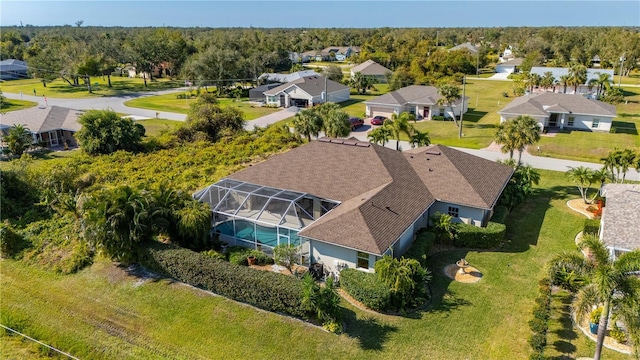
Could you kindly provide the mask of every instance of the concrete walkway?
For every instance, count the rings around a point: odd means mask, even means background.
[[[256,127],[263,127],[294,116],[300,109],[296,107],[291,107],[279,111],[247,122],[244,129],[252,130]]]

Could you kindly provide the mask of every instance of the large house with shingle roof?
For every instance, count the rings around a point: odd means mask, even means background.
[[[0,122],[0,130],[3,136],[8,133],[10,127],[14,125],[22,125],[29,129],[33,136],[34,142],[42,143],[47,147],[61,146],[66,141],[69,146],[78,146],[74,135],[81,127],[78,118],[82,113],[76,110],[57,106],[49,106],[47,107],[34,107],[18,111],[9,112],[1,115]]]
[[[312,75],[299,78],[264,92],[266,99],[266,104],[287,108],[291,106],[304,107],[310,107],[314,105],[323,103],[326,101],[331,102],[342,102],[350,99],[350,88],[344,85],[326,78],[320,75]],[[325,100],[325,90],[327,95]]]
[[[355,75],[355,74],[359,72],[364,76],[373,79],[377,83],[387,83],[387,77],[392,71],[372,60],[368,60],[350,69],[352,79]]]
[[[528,115],[536,119],[543,130],[556,129],[561,129],[595,131],[604,131],[608,132],[611,128],[612,121],[616,114],[616,110],[614,106],[597,100],[589,99],[581,95],[547,92],[527,95],[515,99],[497,113],[501,115],[501,122],[523,115]]]
[[[416,231],[427,226],[429,217],[437,212],[448,213],[458,222],[484,226],[492,216],[494,207],[514,170],[510,167],[443,146],[429,146],[401,152],[377,145],[355,140],[321,138],[244,169],[194,194],[195,199],[209,204],[214,214],[213,231],[229,244],[258,248],[270,254],[278,244],[292,244],[301,247],[301,264],[321,263],[330,271],[338,271],[345,267],[373,271],[375,262],[385,254],[402,255],[411,245]]]
[[[640,248],[640,212],[640,185],[636,184],[607,184],[602,187],[601,195],[606,198],[606,204],[603,208],[599,234],[601,239],[609,250],[612,258],[615,259],[625,252],[629,252]]]
[[[436,87],[431,86],[411,85],[380,96],[364,102],[367,116],[384,116],[390,118],[393,113],[398,115],[403,112],[408,112],[414,114],[417,119],[427,119],[431,120],[433,116],[458,117],[467,111],[469,98],[465,96],[464,103],[461,98],[454,102],[451,107],[438,105],[438,101],[441,97]]]

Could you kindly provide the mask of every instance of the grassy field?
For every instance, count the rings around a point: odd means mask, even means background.
[[[126,102],[125,105],[133,107],[186,114],[189,110],[190,104],[194,103],[197,99],[177,99],[175,93],[155,96],[145,97],[131,100]],[[249,103],[246,98],[241,101],[236,101],[236,99],[224,98],[220,98],[219,103],[223,106],[233,106],[241,110],[244,114],[245,120],[252,120],[272,113],[281,110],[276,108],[272,108],[255,106]]]
[[[164,130],[169,130],[174,128],[178,126],[183,122],[178,121],[163,119],[149,119],[145,120],[140,120],[136,122],[144,126],[146,131],[145,134],[147,136],[156,136],[160,134]]]
[[[33,107],[39,105],[35,102],[23,100],[7,99],[4,99],[1,111],[4,112],[8,112],[13,111],[20,110]]]
[[[508,244],[498,252],[457,250],[435,254],[428,259],[434,276],[432,286],[434,301],[430,308],[404,317],[373,314],[343,303],[347,331],[341,335],[333,335],[297,320],[258,310],[169,281],[140,277],[103,259],[77,274],[64,276],[42,271],[13,260],[2,260],[2,276],[0,280],[2,323],[35,337],[84,359],[121,358],[157,359],[164,358],[214,358],[237,359],[247,358],[376,359],[523,359],[529,356],[528,337],[530,333],[527,323],[531,316],[538,281],[543,274],[543,264],[557,252],[575,249],[573,238],[583,225],[583,217],[566,208],[567,199],[577,197],[575,188],[568,184],[561,173],[544,171],[536,196],[508,218]],[[553,329],[548,353],[564,358],[592,355],[593,345],[572,329]],[[477,284],[454,283],[442,273],[442,267],[463,257],[483,273],[483,279]],[[604,350],[606,359],[627,359],[623,355]],[[13,351],[20,347],[12,342]]]
[[[25,95],[34,95],[34,90],[36,91],[35,95],[40,96],[44,95],[48,97],[67,98],[82,98],[108,96],[116,96],[124,94],[167,89],[184,86],[183,81],[172,81],[166,78],[154,79],[154,81],[147,81],[148,87],[144,87],[144,80],[139,78],[115,77],[111,77],[112,88],[108,87],[107,78],[97,77],[91,77],[91,83],[94,88],[93,93],[89,93],[86,85],[75,87],[69,85],[65,80],[58,79],[48,84],[44,87],[41,81],[37,79],[31,79],[7,81],[2,83],[2,91],[4,92],[17,94],[21,92]],[[94,87],[97,82],[97,88]]]

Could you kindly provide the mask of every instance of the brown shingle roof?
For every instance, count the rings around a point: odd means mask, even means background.
[[[616,116],[616,110],[614,106],[600,101],[586,98],[578,94],[568,94],[548,92],[543,93],[527,95],[515,99],[497,113],[502,114],[509,114],[532,115],[548,116],[550,111],[557,109],[562,109],[567,112],[575,114],[614,117]]]
[[[372,60],[368,60],[354,67],[350,71],[354,74],[359,72],[363,75],[385,75],[392,71]]]
[[[511,167],[478,157],[441,145],[435,145],[410,150],[403,152],[408,160],[430,192],[437,200],[484,209],[492,208],[509,180],[513,172]]]

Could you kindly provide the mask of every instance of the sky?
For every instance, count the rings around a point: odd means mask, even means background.
[[[573,1],[567,0],[545,1],[539,0],[517,1],[504,0],[498,1],[459,1],[455,0],[441,1],[416,0],[410,1],[346,1],[330,0],[320,1],[306,0],[284,1],[271,0],[249,1],[172,1],[160,0],[124,1],[116,0],[106,1],[78,0],[60,1],[0,0],[0,26],[29,25],[37,26],[74,25],[78,20],[83,20],[83,26],[168,27],[217,27],[318,28],[435,27],[491,27],[552,26],[640,26],[640,1],[587,0]]]

